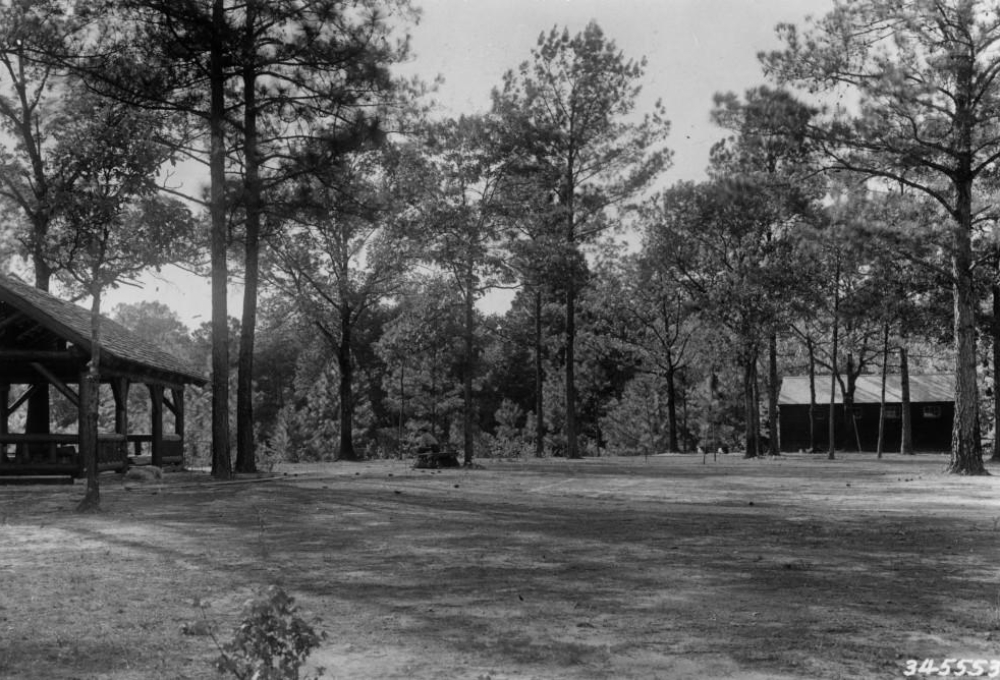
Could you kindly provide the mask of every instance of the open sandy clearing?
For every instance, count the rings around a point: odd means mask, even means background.
[[[717,462],[690,456],[506,462],[484,461],[484,470],[419,471],[400,461],[289,467],[279,479],[217,484],[198,472],[169,475],[164,484],[125,488],[116,477],[104,477],[104,512],[97,517],[71,514],[81,487],[0,487],[0,678],[65,679],[213,678],[214,641],[195,624],[205,620],[227,640],[242,602],[260,586],[278,582],[320,621],[329,638],[313,659],[329,678],[472,678],[902,678],[907,659],[1000,659],[1000,477],[962,478],[943,475],[944,457],[846,456],[839,461],[800,455],[757,461],[722,455]]]

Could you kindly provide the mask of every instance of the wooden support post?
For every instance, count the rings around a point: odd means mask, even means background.
[[[128,456],[128,393],[129,389],[132,385],[128,378],[115,378],[111,380],[111,393],[115,398],[115,433],[127,438],[121,445],[123,454],[125,457],[125,467],[127,468],[129,463]],[[136,445],[135,455],[139,456],[138,441]]]
[[[10,388],[10,384],[0,384],[0,435],[4,435],[9,433],[9,426],[10,406],[9,402]]]
[[[5,383],[0,385],[0,436],[5,435],[9,433],[9,418],[11,411],[9,402],[10,390],[10,384]],[[0,465],[7,461],[7,443],[0,443]]]
[[[110,381],[112,391],[115,403],[115,433],[123,435],[128,435],[128,399],[131,382],[126,378],[116,378]]]
[[[176,403],[176,392],[175,388],[171,387],[169,388],[165,388],[164,393],[164,405],[166,409],[174,418],[174,426],[171,431],[176,432],[176,426],[178,410],[178,407]],[[167,396],[167,389],[169,389],[170,396]]]
[[[128,416],[128,396],[131,383],[127,378],[113,378],[110,383],[115,404],[115,433],[126,438],[120,445],[125,467],[127,468],[129,463],[128,456],[128,443],[127,439],[129,429]]]
[[[160,385],[148,385],[152,405],[151,422],[151,433],[152,437],[151,446],[151,461],[154,466],[162,467],[163,445],[163,414],[164,388]]]
[[[173,399],[175,423],[174,432],[183,439],[185,427],[184,414],[184,387],[171,389]]]

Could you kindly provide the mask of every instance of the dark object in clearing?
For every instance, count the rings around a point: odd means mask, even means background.
[[[460,467],[457,452],[451,451],[441,451],[439,452],[427,452],[417,453],[415,456],[414,468],[443,468]]]

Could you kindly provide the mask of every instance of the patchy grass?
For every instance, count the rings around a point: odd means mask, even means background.
[[[329,636],[311,661],[333,679],[531,678],[901,678],[906,659],[1000,659],[1000,477],[945,476],[943,456],[844,456],[840,460],[794,455],[758,461],[722,455],[717,462],[693,456],[493,462],[477,470],[414,470],[402,461],[285,467],[279,476],[216,484],[203,473],[175,473],[147,485],[104,476],[102,514],[74,515],[83,487],[0,487],[0,676],[27,680],[76,679],[214,678],[215,641],[228,641],[243,601],[265,585],[281,584]]]

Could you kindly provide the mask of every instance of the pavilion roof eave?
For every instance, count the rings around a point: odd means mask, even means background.
[[[203,385],[208,381],[180,360],[105,317],[101,317],[101,329],[105,339],[101,344],[101,360],[105,367],[135,381],[174,385],[192,384]],[[64,301],[11,277],[0,275],[0,302],[5,302],[22,314],[72,344],[77,353],[89,358],[91,344],[89,334],[82,329],[89,329],[89,312],[81,307]]]
[[[192,384],[198,386],[204,386],[208,381],[203,378],[196,378],[186,375],[182,376],[164,371],[152,371],[147,368],[138,371],[133,367],[116,361],[108,364],[103,364],[100,371],[102,379],[107,378],[124,378],[133,383],[139,383],[151,385],[159,385],[173,389],[181,389],[187,384]]]

